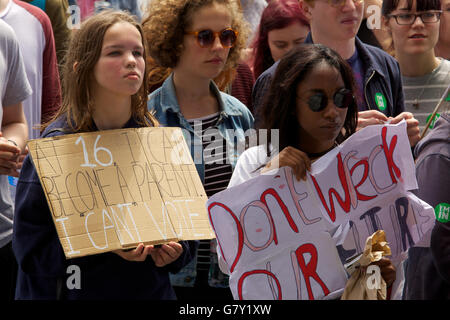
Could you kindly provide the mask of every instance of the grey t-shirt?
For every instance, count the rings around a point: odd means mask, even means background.
[[[427,117],[431,114],[448,86],[450,85],[450,61],[443,59],[441,59],[439,66],[429,74],[418,77],[410,77],[402,76],[403,89],[405,98],[405,107],[406,111],[413,113],[415,117],[419,122],[420,131],[422,132],[426,124]]]
[[[0,92],[1,96],[0,103],[0,132],[3,118],[3,111],[5,107],[9,107],[17,104],[26,99],[33,92],[27,79],[18,43],[14,32],[10,26],[0,19]],[[0,175],[0,248],[7,244],[11,240],[12,234],[13,212],[13,200],[11,199],[8,182],[8,177],[4,175]]]

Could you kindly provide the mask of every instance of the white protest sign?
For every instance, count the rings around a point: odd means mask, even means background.
[[[378,229],[383,229],[392,251],[393,259],[421,240],[434,223],[434,209],[407,191],[417,187],[414,164],[406,131],[406,122],[397,125],[371,126],[356,133],[345,142],[314,163],[306,181],[297,181],[289,168],[282,168],[275,173],[260,176],[210,197],[208,204],[209,217],[218,241],[218,255],[223,258],[230,273],[230,287],[235,299],[318,299],[335,297],[344,288],[347,277],[343,264],[348,258],[362,252],[366,239]]]

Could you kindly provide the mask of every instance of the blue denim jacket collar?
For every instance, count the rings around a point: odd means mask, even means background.
[[[161,108],[163,112],[171,111],[172,112],[181,115],[180,107],[177,100],[175,87],[173,81],[173,72],[164,82],[162,86],[161,95]],[[215,83],[211,79],[210,85],[210,89],[216,97],[219,104],[219,113],[225,117],[232,116],[241,116],[242,112],[238,109],[232,105],[228,104],[224,104],[221,94],[218,88]]]

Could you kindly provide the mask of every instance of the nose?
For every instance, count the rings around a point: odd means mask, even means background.
[[[294,46],[294,45],[293,43],[289,43],[283,51],[283,55],[287,54]]]
[[[126,56],[126,59],[125,59],[127,67],[135,67],[136,65],[136,58],[133,53],[134,52],[128,52]]]
[[[219,36],[215,36],[214,41],[212,47],[213,50],[219,50],[224,48],[220,40]]]
[[[323,116],[327,119],[331,121],[334,121],[338,115],[338,108],[334,103],[333,99],[328,99],[328,103],[326,107],[323,111]]]
[[[423,20],[422,19],[420,15],[416,15],[412,25],[414,26],[418,25],[420,26],[424,26]]]
[[[347,9],[347,10],[351,9],[349,10],[354,10],[356,7],[355,0],[342,0],[344,1],[344,5],[342,7],[343,10]]]

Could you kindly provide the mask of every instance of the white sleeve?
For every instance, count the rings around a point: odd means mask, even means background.
[[[260,173],[261,168],[263,167],[268,160],[267,156],[262,153],[265,149],[261,146],[257,146],[249,149],[242,153],[237,162],[228,186],[228,188],[238,185],[252,178],[257,177]]]

